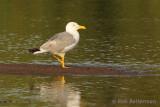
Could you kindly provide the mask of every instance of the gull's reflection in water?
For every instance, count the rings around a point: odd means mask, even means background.
[[[46,84],[41,84],[40,87],[40,99],[43,101],[48,102],[52,102],[56,104],[57,106],[68,107],[80,107],[80,98],[81,100],[80,92],[75,89],[71,84],[67,84],[64,78],[64,76],[59,76],[55,78],[51,83],[48,84],[44,83]]]

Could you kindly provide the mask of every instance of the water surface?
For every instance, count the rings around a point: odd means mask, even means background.
[[[86,26],[88,30],[80,31],[81,36],[79,44],[77,47],[66,55],[66,64],[82,66],[90,66],[121,67],[129,72],[134,71],[142,72],[149,71],[151,72],[156,71],[159,75],[160,61],[160,11],[160,1],[158,0],[80,0],[71,0],[69,1],[61,0],[0,0],[0,63],[16,63],[49,64],[57,65],[57,61],[52,59],[50,54],[45,54],[36,56],[28,53],[27,50],[33,47],[38,47],[56,33],[64,31],[66,23],[70,21],[74,21]],[[70,77],[66,77],[66,84],[54,79],[58,77],[46,77],[16,76],[0,75],[0,104],[8,107],[29,106],[33,107],[37,106],[58,107],[72,106],[79,107],[98,107],[96,106],[104,107],[108,106],[110,107],[115,106],[119,107],[130,106],[144,107],[151,106],[159,106],[159,76],[143,77]]]
[[[145,107],[159,107],[159,94],[160,87],[155,84],[160,82],[160,77],[89,77],[83,77],[79,76],[71,77],[70,76],[64,77],[65,81],[63,80],[61,76],[57,77],[26,76],[0,75],[0,84],[6,84],[0,86],[0,106],[15,107],[35,107],[39,106],[46,107],[99,107],[97,106],[104,107],[120,107],[124,106]]]
[[[99,1],[95,0],[69,1],[47,0],[22,1],[18,0],[10,1],[8,0],[6,1],[0,1],[0,38],[1,36],[0,45],[0,54],[2,63],[46,63],[44,64],[56,63],[56,60],[52,61],[52,59],[48,54],[44,55],[35,56],[28,54],[27,49],[34,47],[39,47],[43,43],[50,37],[54,35],[55,33],[64,31],[66,23],[70,21],[75,21],[81,24],[86,26],[88,29],[84,31],[80,31],[81,37],[79,44],[76,48],[67,54],[66,59],[66,63],[77,64],[84,64],[101,66],[103,65],[107,66],[108,65],[116,66],[117,65],[121,66],[136,65],[142,66],[153,65],[158,65],[159,68],[160,58],[159,59],[160,50],[160,29],[160,19],[159,6],[160,2],[157,0],[150,1],[142,0],[126,1],[128,0],[101,0]]]

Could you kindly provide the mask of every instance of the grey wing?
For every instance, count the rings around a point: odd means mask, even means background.
[[[71,34],[70,34],[66,32],[62,32],[62,33],[55,34],[54,36],[50,38],[47,42],[43,44],[40,48],[41,49],[52,52],[63,52],[64,48],[71,45],[76,42],[76,41]]]

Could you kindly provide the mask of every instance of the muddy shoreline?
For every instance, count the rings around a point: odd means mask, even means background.
[[[70,68],[64,69],[60,68],[59,66],[49,65],[30,64],[0,64],[0,73],[3,74],[8,74],[25,75],[103,75],[101,76],[105,75],[109,75],[107,76],[111,75],[115,76],[128,75],[134,76],[135,75],[139,75],[139,73],[137,72],[128,72],[124,70],[116,69],[108,67],[87,67],[71,66]]]

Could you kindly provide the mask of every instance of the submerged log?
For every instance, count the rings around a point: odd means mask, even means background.
[[[121,75],[138,75],[138,73],[136,72],[127,72],[124,70],[116,69],[108,67],[87,67],[71,66],[73,67],[63,69],[58,66],[48,65],[29,64],[0,64],[0,73],[3,74],[10,74],[27,75],[103,75],[101,76],[106,75],[118,76]]]

